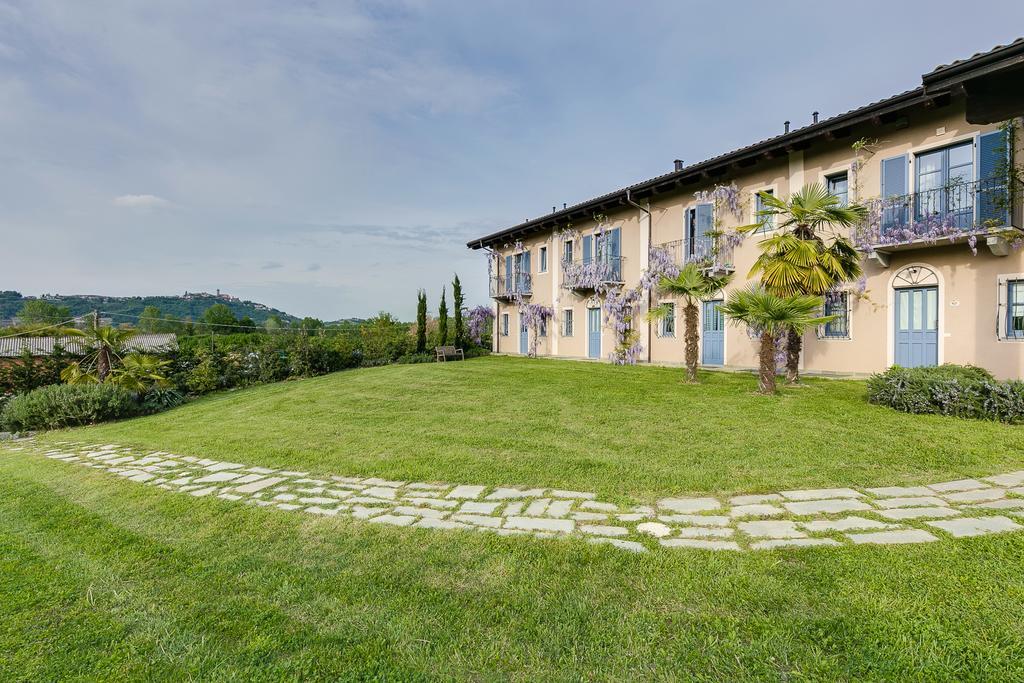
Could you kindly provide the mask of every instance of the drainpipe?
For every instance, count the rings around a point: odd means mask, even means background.
[[[633,201],[631,197],[631,192],[628,188],[626,191],[626,201],[633,206],[647,215],[648,223],[647,229],[648,233],[648,250],[650,247],[652,236],[652,216],[650,210]],[[649,365],[652,360],[653,321],[648,318],[647,325],[648,329],[647,348],[647,361]],[[650,288],[647,292],[647,299],[648,311],[651,311],[652,299],[652,294]]]

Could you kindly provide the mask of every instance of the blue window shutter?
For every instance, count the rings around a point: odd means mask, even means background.
[[[712,231],[713,225],[713,204],[699,204],[696,208],[696,229],[695,233],[697,238],[700,239],[708,233]]]
[[[1006,178],[1010,156],[1010,151],[1005,130],[998,130],[979,136],[978,147],[978,224],[984,226],[1001,227],[1009,224],[1009,197]]]
[[[621,255],[621,228],[615,228],[609,232],[609,256],[616,261]]]
[[[584,264],[590,263],[593,256],[593,235],[585,235],[582,240],[582,247],[583,249],[582,260]]]
[[[907,155],[883,159],[881,167],[881,194],[883,199],[903,196],[909,193],[908,183],[909,163]],[[906,224],[909,217],[908,204],[899,202],[890,204],[883,209],[882,226],[883,232],[890,228]]]
[[[531,253],[528,251],[522,253],[522,264],[521,271],[526,274],[529,274],[531,271]]]
[[[905,155],[882,160],[881,193],[883,197],[898,196],[908,194],[908,159]]]

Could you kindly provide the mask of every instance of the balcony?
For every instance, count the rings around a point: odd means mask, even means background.
[[[732,250],[723,248],[724,244],[720,245],[716,243],[716,235],[703,235],[693,239],[677,240],[660,244],[652,248],[664,251],[672,263],[680,267],[693,263],[705,270],[716,273],[732,273],[734,269],[732,262]]]
[[[491,298],[505,300],[511,300],[517,298],[523,298],[532,296],[532,278],[530,274],[514,272],[502,274],[490,278],[489,289]]]
[[[867,224],[858,230],[857,243],[864,248],[883,266],[887,266],[890,253],[934,246],[941,242],[950,244],[969,243],[973,249],[980,238],[996,255],[1007,255],[1008,245],[1004,231],[1021,227],[1013,225],[1012,210],[1015,198],[1020,196],[1020,182],[1009,184],[1005,178],[994,178],[967,183],[955,183],[914,193],[880,199],[871,205],[871,214]]]
[[[598,259],[563,261],[562,265],[563,273],[563,288],[574,291],[592,291],[602,286],[623,284],[622,269],[623,257],[613,256],[605,256]]]

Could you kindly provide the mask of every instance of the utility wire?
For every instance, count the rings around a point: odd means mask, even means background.
[[[69,324],[77,322],[77,318],[72,318],[72,319],[51,325],[32,329],[30,332],[25,332],[8,335],[0,336],[0,339],[5,339],[35,336],[36,332],[59,327],[67,327]]]

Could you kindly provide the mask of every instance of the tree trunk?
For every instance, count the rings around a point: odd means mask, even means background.
[[[101,346],[98,352],[97,359],[97,374],[100,382],[103,382],[110,371],[110,365],[109,351],[105,346]]]
[[[799,369],[799,364],[802,345],[802,335],[798,333],[795,330],[791,329],[787,331],[786,366],[787,384],[798,384],[800,380]]]
[[[776,362],[775,358],[776,350],[776,344],[774,335],[768,332],[763,332],[761,336],[760,345],[760,357],[759,390],[761,394],[768,395],[773,395],[776,391]]]
[[[685,327],[684,335],[685,337],[685,361],[687,369],[687,381],[693,383],[698,382],[697,373],[699,343],[698,320],[698,308],[695,303],[691,302],[684,307]]]

